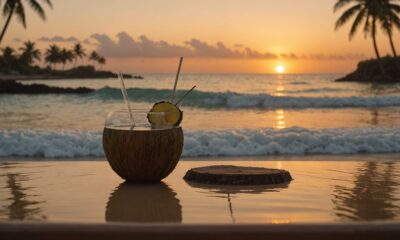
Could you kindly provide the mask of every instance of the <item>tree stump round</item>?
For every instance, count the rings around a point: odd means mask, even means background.
[[[200,183],[204,184],[225,185],[265,185],[280,184],[290,182],[292,178],[289,172],[285,170],[276,169],[272,169],[253,167],[225,166],[209,166],[205,167],[193,168],[188,171],[184,177],[185,181]]]

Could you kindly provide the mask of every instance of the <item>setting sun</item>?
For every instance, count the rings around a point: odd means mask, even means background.
[[[275,70],[276,72],[281,74],[285,72],[285,67],[281,65],[277,65],[279,66],[276,66]]]

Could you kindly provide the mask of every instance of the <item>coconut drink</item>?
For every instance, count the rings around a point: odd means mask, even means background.
[[[151,112],[135,111],[136,115],[148,115],[143,119],[150,120],[147,124],[136,124],[133,128],[128,125],[124,125],[122,121],[116,121],[116,118],[123,116],[128,117],[127,111],[117,111],[109,114],[103,133],[103,146],[106,157],[112,169],[122,178],[130,182],[141,183],[153,183],[158,182],[170,174],[176,166],[181,156],[184,141],[182,129],[179,125],[166,124],[169,119],[164,119],[165,115],[170,117],[171,113],[165,112]],[[154,123],[149,122],[154,120]]]
[[[178,106],[179,102],[191,92],[195,87],[190,90],[179,100],[173,103],[182,60],[181,59],[177,77],[175,82],[171,101],[161,101],[154,104],[151,109],[147,110],[143,109],[139,110],[130,108],[127,92],[124,83],[121,73],[120,76],[122,93],[126,104],[127,110],[120,110],[109,113],[107,117],[103,133],[103,148],[107,159],[112,169],[122,178],[129,182],[140,183],[155,183],[160,181],[167,176],[173,171],[180,159],[182,152],[184,140],[183,132],[180,124],[183,118],[183,113]]]

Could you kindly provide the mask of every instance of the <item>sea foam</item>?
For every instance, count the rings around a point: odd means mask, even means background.
[[[400,153],[400,129],[385,128],[333,129],[327,129],[313,130],[301,128],[289,128],[280,130],[276,129],[251,129],[208,131],[185,131],[185,141],[183,153],[183,157],[246,156],[261,156],[287,154],[292,155],[317,154],[345,154],[368,153]],[[30,130],[20,129],[10,130],[2,129],[0,133],[0,157],[11,157],[64,158],[104,157],[102,146],[102,133],[98,131],[50,130]]]

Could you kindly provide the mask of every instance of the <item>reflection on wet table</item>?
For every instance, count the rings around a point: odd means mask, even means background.
[[[105,217],[107,222],[137,222],[146,223],[150,222],[169,223],[178,223],[182,222],[182,207],[179,200],[176,196],[177,195],[169,186],[164,183],[149,185],[137,185],[125,183],[121,183],[110,196],[108,203],[107,201]]]
[[[392,221],[400,221],[400,164],[394,160],[399,158],[395,155],[379,156],[360,156],[349,157],[341,162],[339,156],[328,161],[322,157],[312,157],[310,161],[283,159],[263,161],[258,159],[236,159],[232,161],[221,160],[215,161],[181,161],[174,173],[161,183],[154,185],[134,185],[126,183],[113,173],[106,161],[74,161],[26,162],[4,161],[0,162],[0,221],[22,220],[27,221],[71,222],[124,222],[157,223],[277,223],[304,222],[344,222],[385,220]],[[233,186],[212,186],[185,182],[182,178],[187,170],[193,167],[219,164],[281,168],[289,170],[294,179],[291,183],[282,185],[249,187]]]

